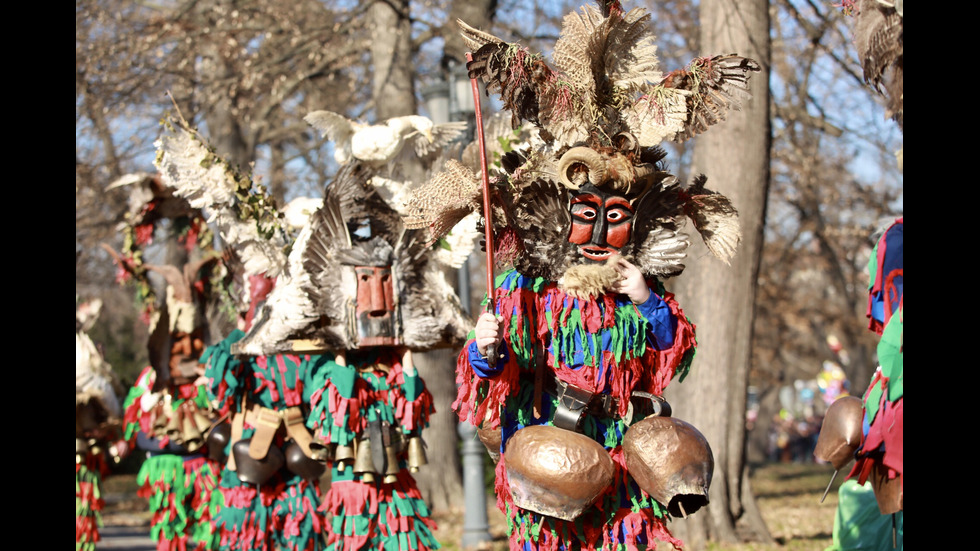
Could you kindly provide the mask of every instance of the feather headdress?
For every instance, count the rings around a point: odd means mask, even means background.
[[[571,226],[569,196],[586,185],[622,194],[635,206],[632,242],[620,252],[650,277],[680,274],[688,240],[680,231],[685,217],[689,217],[714,254],[728,263],[740,238],[735,208],[727,198],[704,188],[704,177],[685,187],[664,169],[665,152],[659,145],[665,140],[683,141],[726,119],[729,110],[739,108],[739,97],[748,96],[748,76],[761,68],[755,61],[733,54],[697,58],[684,69],[661,74],[648,15],[642,7],[625,12],[618,2],[603,2],[600,7],[586,6],[566,16],[553,54],[554,68],[540,55],[459,22],[465,42],[474,52],[468,66],[469,76],[484,81],[488,93],[498,93],[515,129],[524,122],[534,129],[535,144],[506,153],[492,182],[495,233],[500,242],[515,247],[511,254],[497,255],[510,260],[520,272],[557,280],[581,259],[567,240]],[[460,164],[449,164],[447,170],[435,176],[411,198],[405,219],[410,227],[428,227],[436,236],[482,204],[477,171]]]
[[[429,245],[426,231],[406,229],[398,214],[381,196],[372,182],[376,170],[356,160],[341,167],[333,181],[326,188],[322,205],[310,215],[309,222],[295,242],[286,268],[279,278],[248,334],[234,347],[237,354],[263,355],[294,350],[297,340],[313,341],[311,346],[336,350],[349,350],[360,348],[356,326],[355,301],[357,294],[356,266],[391,266],[396,307],[395,331],[400,343],[415,350],[457,345],[462,342],[471,326],[452,288],[445,279],[437,250]]]

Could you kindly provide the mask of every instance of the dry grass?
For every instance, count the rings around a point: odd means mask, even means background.
[[[751,479],[760,510],[775,542],[771,543],[750,542],[738,544],[709,543],[707,551],[822,551],[830,545],[837,500],[836,489],[844,476],[839,476],[824,502],[818,502],[833,472],[829,465],[801,464],[770,464],[754,469]],[[105,482],[104,487],[107,503],[103,518],[106,525],[145,526],[149,531],[149,514],[146,510],[146,501],[136,496],[135,475],[112,475]],[[463,526],[463,511],[437,511],[434,516],[439,526],[436,534],[446,551],[460,551]],[[502,514],[497,510],[491,498],[488,502],[488,523],[491,540],[480,546],[483,551],[504,551],[508,548],[506,536],[506,524]]]

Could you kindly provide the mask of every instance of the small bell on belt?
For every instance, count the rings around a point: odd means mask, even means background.
[[[205,412],[199,409],[194,408],[193,417],[194,423],[201,434],[207,433],[211,426],[211,419],[207,416]]]
[[[418,472],[420,467],[427,464],[427,458],[425,450],[425,444],[421,437],[413,434],[408,440],[408,465],[411,473]]]
[[[385,470],[384,483],[389,484],[393,483],[397,481],[397,475],[400,469],[398,455],[398,450],[394,444],[392,445],[385,445]]]
[[[175,410],[171,410],[170,413],[169,418],[164,428],[164,434],[176,443],[181,444],[183,443],[182,433],[182,429],[178,412]]]
[[[371,443],[369,439],[358,440],[355,455],[356,455],[353,467],[353,473],[360,476],[363,482],[373,482],[375,473],[372,457]]]
[[[334,461],[337,466],[337,468],[340,472],[344,472],[348,466],[352,465],[355,461],[355,453],[353,447],[345,445],[337,445],[333,454]]]
[[[204,441],[203,436],[192,416],[188,415],[184,415],[182,421],[183,429],[181,433],[181,437],[184,445],[189,452],[193,453],[198,451],[203,445]]]

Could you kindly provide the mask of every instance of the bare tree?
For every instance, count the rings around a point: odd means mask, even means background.
[[[745,396],[749,368],[756,287],[762,244],[769,176],[770,125],[768,83],[770,53],[768,4],[763,0],[744,1],[724,0],[702,0],[700,7],[701,47],[706,52],[735,52],[759,61],[764,69],[751,80],[752,99],[743,102],[742,111],[731,115],[728,120],[696,139],[693,172],[706,174],[713,189],[731,198],[739,213],[743,239],[730,269],[719,264],[699,246],[692,247],[687,270],[672,287],[688,315],[697,325],[698,351],[689,381],[669,387],[671,396],[676,396],[674,413],[700,428],[711,444],[716,466],[710,490],[708,514],[695,515],[683,523],[682,532],[686,543],[694,549],[703,548],[708,537],[721,542],[737,542],[736,521],[743,520],[759,538],[769,538],[749,487],[743,452]]]

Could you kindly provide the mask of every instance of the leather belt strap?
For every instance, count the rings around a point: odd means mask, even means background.
[[[256,428],[250,440],[249,451],[249,456],[257,461],[265,458],[282,421],[280,413],[276,410],[255,405],[246,420]]]
[[[585,413],[608,418],[619,418],[619,399],[607,394],[593,393],[552,377],[545,377],[542,381],[544,390],[558,399],[557,407],[553,420],[555,426],[569,430],[579,431]],[[671,416],[671,407],[662,397],[641,391],[635,391],[631,394],[627,414],[623,418],[629,423],[634,416],[646,417],[650,415]]]
[[[307,457],[317,460],[322,460],[327,449],[315,441],[305,425],[305,420],[301,408],[297,406],[288,407],[284,410],[277,410],[255,405],[242,416],[243,420],[256,428],[249,443],[249,456],[257,460],[265,458],[280,426],[284,424],[287,435],[297,443]],[[240,440],[243,432],[238,432],[237,437],[233,442]],[[233,437],[235,428],[233,423]]]
[[[230,443],[233,444],[241,440],[244,428],[243,427],[246,415],[244,411],[238,411],[232,416],[231,426]],[[227,468],[232,471],[238,471],[233,453],[228,453],[228,457],[226,464]]]
[[[295,441],[301,448],[306,456],[313,459],[317,459],[316,455],[323,455],[313,452],[314,439],[305,425],[305,419],[301,410],[297,405],[289,408],[282,412],[282,417],[285,424],[287,435]]]

